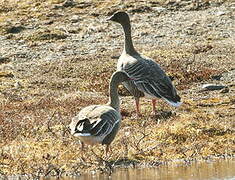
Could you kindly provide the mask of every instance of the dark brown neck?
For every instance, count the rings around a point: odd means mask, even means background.
[[[134,47],[132,42],[131,31],[131,27],[130,22],[126,22],[126,23],[121,24],[123,28],[124,32],[125,39],[124,50],[125,53],[132,55],[138,54]]]
[[[112,107],[118,111],[119,111],[120,106],[120,102],[118,92],[118,85],[115,81],[111,80],[109,87],[109,100],[108,104]]]

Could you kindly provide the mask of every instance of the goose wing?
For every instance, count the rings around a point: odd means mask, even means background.
[[[94,136],[105,137],[112,132],[113,128],[120,122],[121,117],[119,112],[118,112],[114,109],[108,106],[94,105],[93,106],[89,106],[81,110],[79,114],[72,120],[74,123],[75,128],[75,132],[73,133],[79,133],[81,137],[82,136]]]
[[[161,68],[157,63],[149,59],[145,59],[141,57],[142,59],[143,60],[138,60],[133,63],[123,66],[123,70],[127,72],[130,77],[134,79],[134,83],[139,90],[153,97],[161,97],[165,99],[169,102],[176,103],[180,101],[180,97],[177,95],[176,90],[173,85],[170,79]]]

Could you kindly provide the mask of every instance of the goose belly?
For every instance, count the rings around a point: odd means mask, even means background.
[[[102,143],[102,142],[104,138],[105,137],[96,136],[92,136],[88,135],[86,136],[78,134],[75,136],[77,137],[83,142],[89,145],[93,145]]]
[[[149,99],[156,99],[156,96],[153,96],[145,92],[144,93],[144,98]],[[159,96],[158,98],[160,98]]]

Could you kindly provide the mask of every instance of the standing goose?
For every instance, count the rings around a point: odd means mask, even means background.
[[[77,137],[81,140],[82,144],[82,150],[85,143],[91,145],[97,144],[98,143],[102,144],[106,144],[106,156],[109,150],[109,146],[115,137],[119,128],[121,120],[121,115],[119,110],[120,108],[120,103],[118,93],[118,86],[121,82],[130,80],[129,76],[123,71],[117,71],[112,75],[109,86],[109,102],[105,105],[91,105],[84,108],[78,113],[78,115],[73,118],[70,124],[71,134]]]
[[[156,108],[155,106],[156,102],[156,98],[162,98],[172,105],[176,107],[181,106],[180,98],[177,94],[176,90],[172,83],[170,79],[156,62],[149,58],[143,56],[138,53],[135,49],[132,42],[130,20],[128,14],[125,12],[117,12],[108,19],[109,20],[119,23],[123,27],[125,40],[123,52],[119,58],[117,65],[117,70],[122,70],[126,72],[130,77],[134,79],[134,80],[122,83],[135,98],[137,116],[140,116],[140,111],[139,98],[143,97],[152,98],[152,103],[153,113],[156,114]]]

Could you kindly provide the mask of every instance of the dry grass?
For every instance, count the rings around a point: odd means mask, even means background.
[[[133,99],[124,96],[122,109],[123,119],[122,126],[112,146],[112,150],[107,161],[104,157],[102,146],[89,147],[82,158],[79,144],[76,138],[71,137],[67,127],[72,117],[83,107],[92,104],[102,104],[108,100],[107,93],[108,79],[113,71],[114,62],[105,60],[106,55],[99,64],[89,56],[89,66],[85,65],[86,57],[49,63],[41,63],[26,70],[29,76],[25,76],[24,66],[18,67],[22,74],[17,75],[22,81],[23,87],[2,91],[4,95],[0,112],[1,143],[0,165],[2,174],[31,174],[35,177],[39,176],[54,175],[59,176],[67,173],[71,175],[95,169],[95,170],[110,171],[114,167],[121,164],[131,165],[142,164],[158,165],[164,162],[169,162],[178,159],[190,160],[207,158],[211,156],[234,155],[234,148],[230,145],[234,143],[234,105],[235,97],[231,94],[223,94],[213,91],[209,97],[203,98],[209,93],[201,92],[194,96],[194,91],[183,96],[184,104],[174,113],[168,113],[175,110],[159,100],[158,110],[160,114],[157,118],[151,116],[150,102],[141,101],[142,105],[143,118],[137,120],[134,116]],[[180,78],[176,77],[175,83],[187,88],[197,82],[206,80],[216,72],[198,65],[197,72],[181,71]],[[171,74],[175,75],[175,63],[164,66]],[[190,73],[192,78],[188,79]],[[81,67],[85,71],[80,71]]]
[[[207,158],[211,156],[230,155],[234,154],[234,123],[232,120],[235,115],[233,108],[235,97],[221,97],[217,99],[213,98],[192,102],[185,100],[184,105],[174,114],[167,118],[163,118],[159,125],[156,118],[147,116],[150,112],[144,104],[143,109],[145,113],[143,118],[137,119],[130,115],[134,113],[134,111],[125,109],[122,110],[123,118],[122,126],[117,137],[112,145],[112,151],[109,155],[108,160],[104,160],[103,150],[101,146],[89,147],[82,158],[80,148],[80,144],[69,133],[67,126],[72,116],[74,116],[83,106],[104,102],[108,99],[97,96],[93,97],[71,94],[61,98],[45,97],[39,101],[15,102],[6,102],[1,105],[0,118],[1,116],[1,152],[0,156],[1,168],[2,173],[6,174],[33,174],[34,176],[61,175],[65,173],[78,173],[93,169],[99,169],[104,170],[109,166],[101,164],[105,162],[113,164],[123,160],[123,163],[143,163],[158,164],[162,162],[167,162],[178,159],[186,159],[184,160]],[[200,106],[208,104],[214,106],[211,108]],[[131,111],[131,113],[125,113],[125,111]]]
[[[200,84],[211,80],[212,76],[221,74],[231,68],[229,64],[235,49],[227,49],[222,52],[220,46],[212,45],[207,43],[187,49],[183,49],[179,47],[162,47],[158,49],[149,49],[144,54],[156,59],[169,74],[175,78],[174,82],[184,102],[180,108],[176,109],[170,107],[160,100],[158,106],[159,116],[155,117],[151,116],[150,102],[146,100],[141,101],[143,115],[142,119],[135,119],[134,114],[133,100],[128,96],[123,97],[122,109],[123,121],[119,132],[112,145],[112,152],[105,159],[102,146],[89,147],[82,158],[79,141],[70,135],[67,127],[71,119],[82,107],[92,104],[98,104],[107,103],[108,87],[109,78],[115,70],[115,60],[110,60],[110,52],[101,52],[96,54],[76,56],[50,61],[43,61],[20,62],[0,61],[0,175],[25,174],[30,174],[34,177],[52,175],[58,176],[67,174],[74,175],[91,170],[111,171],[115,167],[121,164],[133,166],[142,164],[149,165],[157,165],[179,159],[183,160],[204,159],[209,157],[234,155],[234,134],[235,128],[234,119],[235,115],[234,108],[235,97],[234,92],[234,86],[230,86],[230,93],[210,92],[199,92],[197,88]],[[6,33],[13,27],[20,27],[16,24],[11,25],[11,19],[23,26],[31,24],[32,17],[39,20],[37,25],[50,19],[45,12],[51,13],[57,22],[65,22],[71,14],[91,12],[90,16],[108,14],[116,10],[119,1],[93,1],[89,3],[78,1],[76,6],[64,9],[65,17],[59,16],[55,6],[64,2],[60,0],[33,1],[26,0],[18,2],[13,1],[0,4],[0,33],[11,39],[23,39],[31,43],[32,51],[38,42],[62,41],[67,35],[63,30],[40,28],[33,34],[24,33],[25,29],[20,29],[23,33],[10,35]],[[137,12],[143,7],[146,2],[138,4],[128,0],[126,7]],[[218,54],[227,53],[225,59],[220,58],[210,59],[206,56],[211,53]],[[119,94],[128,95],[122,86]],[[29,10],[33,14],[28,14]]]

